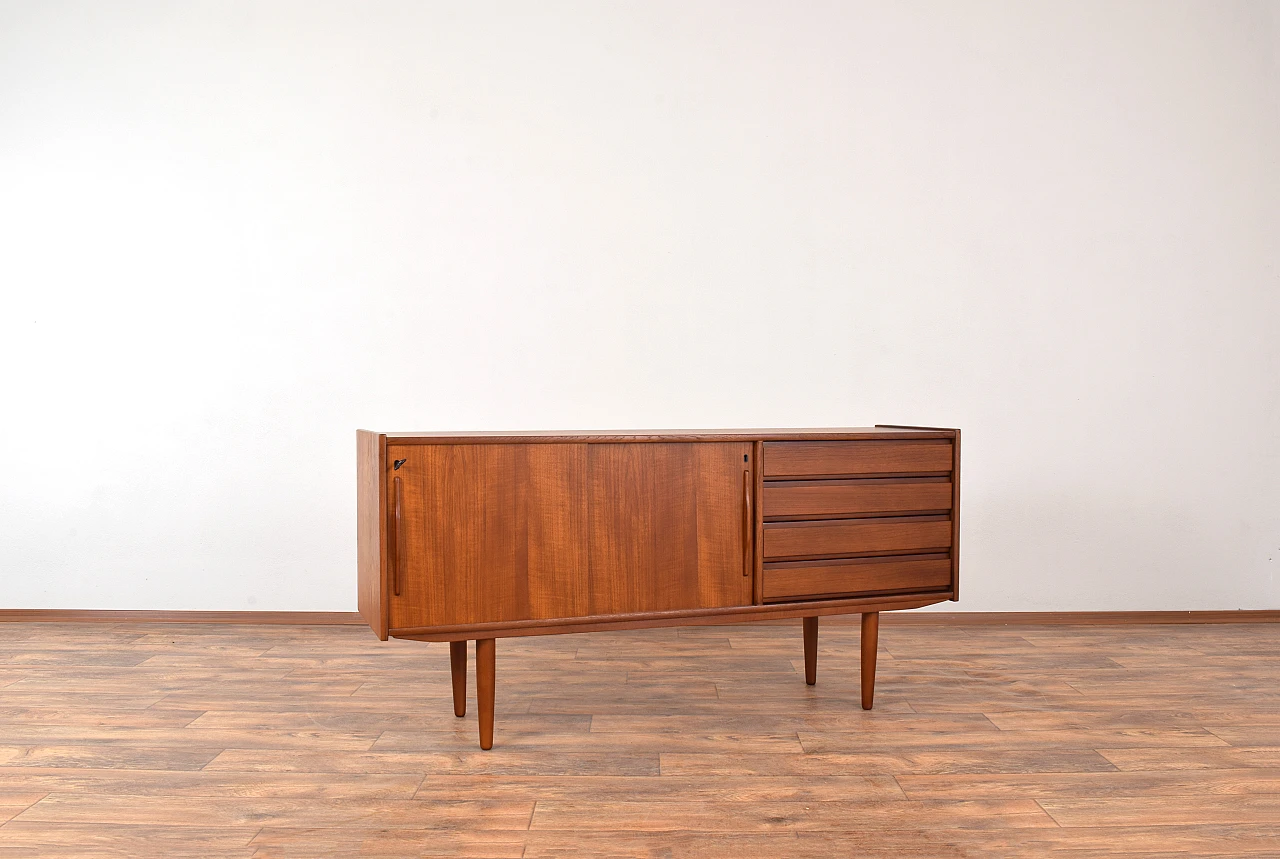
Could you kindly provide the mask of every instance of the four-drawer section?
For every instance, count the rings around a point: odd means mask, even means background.
[[[765,603],[899,593],[935,593],[953,590],[955,448],[951,438],[913,440],[883,440],[768,442],[764,444],[762,509],[764,529],[763,599]]]

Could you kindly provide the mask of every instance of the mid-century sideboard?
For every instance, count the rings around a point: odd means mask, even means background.
[[[450,642],[455,714],[465,715],[467,640],[476,640],[480,747],[492,747],[495,679],[495,639],[503,637],[801,617],[807,683],[815,681],[818,616],[861,613],[861,706],[872,708],[879,611],[913,608],[958,598],[960,431],[953,429],[881,426],[851,429],[664,431],[589,433],[357,433],[359,611],[379,637]]]

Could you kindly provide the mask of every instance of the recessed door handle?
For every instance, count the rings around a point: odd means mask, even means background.
[[[395,477],[393,481],[394,491],[394,532],[393,541],[394,549],[393,572],[393,587],[395,596],[399,596],[401,592],[401,568],[403,564],[405,555],[405,532],[403,522],[403,492],[401,478]]]
[[[751,472],[744,469],[743,476],[743,527],[744,534],[743,569],[743,576],[747,578],[751,574],[752,545],[754,533],[754,520],[752,514]]]

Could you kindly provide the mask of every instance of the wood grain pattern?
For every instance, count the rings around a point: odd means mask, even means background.
[[[386,640],[388,633],[388,603],[383,599],[386,556],[382,524],[386,520],[385,497],[382,491],[382,476],[386,469],[386,436],[363,430],[357,430],[357,533],[358,609],[360,615],[380,639]]]
[[[952,508],[952,484],[944,478],[890,478],[886,479],[806,481],[770,481],[764,484],[763,497],[764,515],[768,520],[830,517],[863,514],[946,512]]]
[[[391,600],[391,627],[398,628],[568,617],[587,613],[586,500],[586,445],[507,445],[389,446],[387,460],[405,459],[395,476],[404,481],[405,558],[399,560],[404,592]]]
[[[823,683],[805,686],[800,622],[611,632],[503,641],[503,682],[494,697],[502,734],[491,753],[475,749],[478,718],[452,716],[448,646],[378,641],[361,627],[112,623],[0,625],[0,855],[19,857],[281,857],[526,856],[821,857],[863,855],[893,859],[993,857],[1275,858],[1280,827],[1280,625],[1254,624],[1039,625],[886,626],[880,635],[881,688],[874,711],[859,710],[859,622],[847,616],[822,622]]]
[[[921,559],[875,558],[871,559],[786,562],[766,564],[764,573],[764,598],[767,603],[828,596],[832,597],[876,593],[936,591],[949,588],[951,583],[951,561],[944,555]]]
[[[885,475],[909,473],[944,473],[952,471],[953,461],[952,443],[948,440],[903,441],[878,439],[854,441],[806,441],[766,442],[764,446],[764,474],[767,479],[817,477],[849,477],[861,475]]]
[[[751,605],[751,577],[743,577],[743,468],[748,465],[752,447],[749,443],[704,443],[700,444],[590,445],[588,449],[589,568],[590,576],[588,615],[605,615]]]
[[[921,517],[766,523],[764,527],[764,549],[766,561],[777,560],[887,554],[907,552],[945,552],[949,550],[952,534],[952,524],[947,517]]]

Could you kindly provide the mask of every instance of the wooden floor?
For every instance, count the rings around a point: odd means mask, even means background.
[[[839,857],[1280,857],[1280,625],[938,627],[883,624],[876,710],[859,709],[857,617],[822,623],[817,687],[804,685],[800,622],[499,640],[496,745],[490,753],[477,749],[474,685],[466,719],[452,716],[447,645],[378,641],[361,627],[0,624],[0,857],[408,857],[412,856]]]

